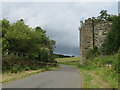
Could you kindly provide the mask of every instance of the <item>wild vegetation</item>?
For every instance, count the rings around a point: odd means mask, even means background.
[[[93,59],[89,60],[88,59],[84,65],[80,65],[79,63],[80,57],[63,58],[56,58],[57,62],[60,64],[62,64],[69,65],[78,69],[79,71],[80,69],[80,76],[82,80],[82,88],[117,88],[118,86],[118,75],[114,69],[114,68],[107,64],[106,66],[106,62],[108,61],[112,61],[114,58],[114,60],[118,60],[118,56],[120,55],[117,54],[115,55],[100,57],[96,57]]]
[[[118,88],[118,80],[120,83],[119,79],[120,67],[120,16],[114,15],[112,15],[108,14],[106,10],[102,10],[100,13],[100,16],[97,17],[96,20],[98,24],[99,20],[111,21],[112,23],[111,29],[108,33],[104,42],[101,48],[99,48],[96,46],[92,47],[94,48],[89,49],[86,55],[87,60],[85,62],[83,65],[79,65],[79,63],[77,59],[75,58],[59,59],[59,58],[57,59],[58,63],[66,64],[77,68],[79,69],[81,73],[81,77],[83,78],[82,83],[83,81],[83,87],[86,88]]]
[[[107,21],[111,21],[112,23],[111,29],[108,33],[101,48],[98,49],[95,45],[94,48],[89,50],[87,54],[86,55],[87,60],[86,61],[83,66],[79,66],[82,68],[87,70],[91,70],[90,71],[95,69],[96,71],[94,73],[95,75],[95,73],[100,75],[101,76],[102,74],[103,79],[108,83],[109,83],[111,87],[116,88],[118,88],[118,79],[119,81],[118,75],[120,71],[120,60],[119,62],[120,58],[120,16],[115,15],[111,15],[107,14],[107,11],[106,10],[103,10],[100,12],[100,16],[98,16],[98,19],[101,19]],[[97,71],[98,69],[99,71],[98,73]]]
[[[3,64],[3,72],[9,72],[9,71],[13,73],[21,72],[22,71],[35,70],[39,68],[47,67],[55,65],[56,62],[54,58],[55,58],[53,52],[55,45],[55,41],[50,39],[46,35],[46,31],[44,30],[40,27],[32,28],[27,25],[25,25],[24,20],[21,19],[14,23],[10,23],[8,20],[4,19],[5,20],[0,21],[0,23],[2,23],[2,38]],[[86,55],[87,60],[86,61],[83,65],[79,65],[79,57],[65,58],[57,58],[58,63],[70,65],[79,69],[83,78],[83,87],[86,88],[116,88],[118,87],[118,83],[120,70],[120,24],[120,16],[114,15],[109,15],[106,10],[102,10],[97,18],[98,22],[100,20],[111,21],[112,25],[111,29],[108,33],[104,42],[101,48],[100,49],[95,46],[94,45],[93,49],[90,49]],[[54,63],[54,64],[50,64],[50,63]]]
[[[119,48],[120,48],[120,16],[113,16],[115,17],[111,17],[113,18],[112,21],[112,25],[111,29],[107,35],[107,36],[104,42],[102,52],[103,50],[103,54],[108,55],[112,54],[117,53]]]
[[[23,19],[19,20],[14,23],[9,23],[11,22],[5,19],[1,21],[0,22],[1,24],[2,22],[2,37],[1,35],[2,43],[2,51],[3,61],[2,59],[3,67],[2,65],[3,72],[10,71],[13,73],[16,73],[23,70],[35,70],[42,67],[47,66],[47,63],[54,63],[54,66],[56,62],[54,58],[53,52],[55,45],[55,41],[50,39],[46,34],[46,31],[44,30],[40,27],[32,28],[25,24]],[[51,66],[53,66],[52,64]]]
[[[3,83],[9,82],[10,81],[19,79],[30,75],[40,73],[45,71],[54,70],[57,68],[60,68],[60,66],[53,67],[49,66],[45,66],[42,68],[40,68],[36,70],[23,70],[19,72],[15,73],[11,73],[9,72],[3,73],[2,78],[1,82],[2,80],[2,84]]]
[[[98,60],[94,61],[94,62],[98,63],[96,64],[101,63],[101,65],[108,64],[112,66],[113,68],[114,66],[115,71],[118,72],[120,71],[119,62],[120,58],[119,60],[120,55],[119,57],[120,53],[120,16],[115,15],[111,15],[107,14],[107,11],[105,10],[103,10],[99,13],[102,15],[98,16],[98,17],[107,21],[109,21],[109,19],[112,23],[111,29],[108,33],[105,40],[104,41],[103,46],[102,44],[101,48],[98,49],[97,46],[94,46],[94,48],[89,50],[86,56],[89,60],[89,61],[94,59],[95,57],[100,56],[101,56],[101,58],[105,56],[107,56],[106,59],[104,58],[99,61]],[[111,58],[108,58],[112,56],[116,58],[109,59]],[[88,61],[87,59],[86,63]]]

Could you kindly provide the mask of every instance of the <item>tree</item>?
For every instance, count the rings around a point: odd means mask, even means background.
[[[105,20],[109,17],[111,16],[107,13],[107,10],[101,10],[100,12],[100,16],[98,16],[98,20],[99,19]]]
[[[1,24],[1,28],[2,26],[1,30],[2,34],[1,32],[2,36],[1,34],[1,40],[0,41],[2,41],[2,53],[3,51],[2,55],[5,56],[8,54],[9,43],[4,36],[5,36],[5,35],[9,30],[10,28],[11,30],[11,26],[9,21],[5,19],[4,18],[1,22],[0,20]]]
[[[24,21],[18,21],[12,25],[10,29],[8,29],[8,30],[5,34],[4,38],[8,41],[10,45],[9,50],[12,54],[12,51],[14,53],[15,52],[26,53],[27,50],[28,52],[30,45],[33,45],[31,44],[29,45],[27,44],[30,39],[30,30],[31,30],[28,26],[24,24]]]
[[[23,19],[19,20],[16,22],[12,24],[7,20],[3,19],[5,20],[2,20],[3,25],[2,26],[3,34],[2,38],[3,46],[3,53],[6,54],[6,53],[13,54],[20,56],[23,55],[21,56],[26,56],[30,59],[36,59],[40,61],[48,61],[49,56],[52,56],[53,54],[53,50],[55,43],[55,41],[48,38],[50,37],[47,37],[45,29],[44,31],[41,27],[38,27],[34,28],[34,29],[25,24]],[[47,50],[48,48],[48,52]],[[43,49],[45,50],[42,50]],[[49,54],[51,55],[48,55]]]
[[[111,29],[106,38],[103,45],[103,53],[106,54],[112,54],[117,52],[120,46],[120,16],[115,16],[117,17],[114,17],[112,24],[112,25]]]
[[[45,33],[47,32],[40,27],[38,25],[35,29],[35,31]]]
[[[5,34],[11,27],[10,22],[8,20],[4,19],[0,22],[2,22],[2,36],[3,38]]]

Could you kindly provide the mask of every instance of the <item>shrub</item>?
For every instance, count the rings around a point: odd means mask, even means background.
[[[94,46],[93,49],[89,49],[87,54],[86,55],[86,59],[92,59],[98,56],[99,54],[100,56],[100,52],[97,46]]]
[[[12,73],[17,73],[18,71],[14,66],[11,70]]]
[[[19,67],[12,67],[11,70],[12,73],[17,73],[19,71]]]
[[[120,60],[119,57],[119,53],[116,54],[108,56],[100,56],[93,59],[90,59],[85,62],[85,65],[90,66],[90,65],[100,67],[106,67],[106,66],[111,68],[111,69],[116,71],[117,73],[119,69],[120,71],[120,68],[118,60]]]
[[[29,70],[29,68],[36,69],[42,66],[41,62],[49,62],[48,57],[49,59],[49,55],[53,54],[53,51],[55,47],[55,41],[51,39],[46,35],[46,31],[44,30],[40,27],[32,28],[25,24],[23,19],[19,20],[14,23],[10,23],[8,20],[4,19],[5,20],[1,20],[0,23],[2,23],[2,39],[2,47],[3,54],[2,52],[3,60],[3,68],[2,66],[3,72],[7,70],[11,70],[17,72],[16,70],[18,69],[21,70]],[[16,65],[18,66],[20,67],[16,67]]]
[[[57,63],[56,59],[55,61],[56,56],[54,55],[49,55],[48,61],[51,63]]]
[[[32,70],[37,70],[39,68],[32,66],[29,68]]]
[[[103,54],[108,55],[117,53],[118,50],[120,46],[120,16],[115,16],[113,19],[113,20],[112,24],[111,29],[108,33],[105,40],[104,41],[103,45],[102,46],[102,50]]]
[[[30,69],[30,67],[29,66],[25,66],[24,69],[25,71],[29,71]]]
[[[42,67],[44,64],[41,62],[37,60],[30,60],[14,55],[10,55],[4,58],[3,59],[2,64],[2,68],[3,72],[8,71],[16,72],[17,69],[19,71],[24,70],[31,70],[29,69],[36,70],[38,68]]]
[[[41,49],[39,52],[39,54],[37,58],[36,59],[40,61],[47,62],[48,62],[48,51],[44,49]]]

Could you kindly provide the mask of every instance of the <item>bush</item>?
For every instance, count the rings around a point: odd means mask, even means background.
[[[11,71],[13,73],[17,73],[19,71],[23,71],[23,70],[27,71],[31,69],[32,70],[36,70],[40,68],[44,68],[45,65],[46,67],[47,63],[46,65],[47,61],[42,61],[34,60],[30,60],[27,58],[20,56],[13,55],[9,55],[5,57],[4,57],[2,61],[2,70],[3,72],[7,71]],[[48,59],[50,63],[55,63],[55,64],[47,65],[49,66],[55,66],[56,64],[58,62],[54,62],[56,61],[52,58],[51,57],[51,61]],[[46,60],[45,58],[44,60]]]
[[[13,73],[17,73],[18,71],[18,69],[14,67],[11,69],[12,74]]]
[[[92,59],[98,56],[99,54],[100,56],[100,52],[97,46],[94,46],[93,49],[89,49],[87,54],[86,55],[86,59]]]
[[[31,70],[36,70],[36,69],[41,67],[45,64],[37,60],[30,60],[14,55],[10,55],[4,58],[3,59],[2,64],[2,68],[3,72],[7,71],[18,72],[16,71],[28,70],[33,69]]]
[[[37,70],[39,68],[32,66],[29,68],[32,70]]]
[[[48,62],[48,51],[44,49],[41,49],[39,52],[39,54],[37,58],[36,59],[40,61],[47,62]]]
[[[10,23],[8,20],[4,19],[5,20],[1,20],[0,23],[2,23],[2,30],[3,34],[1,39],[2,39],[2,47],[3,54],[2,52],[3,58],[3,65],[2,70],[3,68],[3,72],[7,70],[12,70],[13,72],[17,72],[17,69],[21,70],[29,70],[30,68],[32,69],[36,69],[43,66],[41,62],[49,62],[48,57],[49,59],[49,55],[53,54],[53,51],[55,47],[55,41],[51,39],[46,35],[46,31],[44,30],[40,27],[32,28],[25,24],[23,19],[19,20],[14,23]],[[20,67],[16,67],[16,65],[18,66]]]
[[[118,73],[120,73],[120,49],[119,47],[118,56]]]
[[[118,50],[120,46],[120,16],[115,16],[113,19],[113,20],[112,24],[111,29],[108,33],[105,40],[104,41],[103,45],[102,46],[102,50],[103,54],[108,55],[114,54],[117,53]]]
[[[30,67],[29,66],[25,66],[24,69],[25,71],[29,71],[30,69]]]
[[[118,60],[120,60],[119,57],[119,53],[116,54],[108,56],[104,56],[96,57],[97,58],[87,60],[85,63],[86,66],[93,66],[102,67],[106,67],[106,66],[117,72],[118,72],[119,69],[120,71],[120,66]]]
[[[56,59],[55,61],[56,56],[54,55],[49,55],[48,61],[51,63],[57,63]]]
[[[97,67],[95,66],[100,67],[106,67],[106,66],[118,73],[120,72],[120,60],[119,62],[120,58],[120,50],[119,48],[118,53],[111,55],[103,56],[99,56],[98,57],[99,53],[97,49],[92,49],[94,50],[91,49],[88,53],[87,59],[84,64],[83,67],[86,66],[85,68],[91,69]],[[93,53],[94,52],[96,53]]]
[[[19,67],[17,65],[16,67],[12,67],[11,70],[12,73],[17,73],[19,71]]]

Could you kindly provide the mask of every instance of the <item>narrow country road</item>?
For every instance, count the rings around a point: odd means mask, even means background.
[[[66,65],[62,65],[61,64],[62,68],[56,70],[44,72],[32,75],[21,79],[10,82],[3,84],[3,88],[81,88],[81,82],[80,75],[79,71],[72,67]]]

